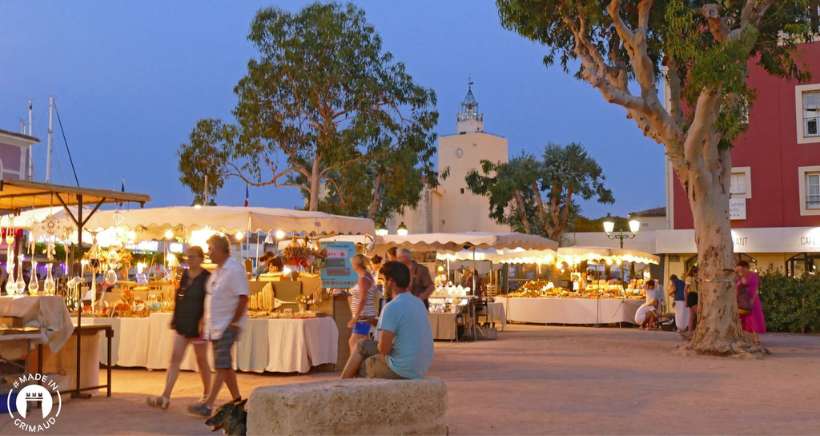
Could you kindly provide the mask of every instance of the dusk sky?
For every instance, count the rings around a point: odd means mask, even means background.
[[[123,178],[129,191],[151,194],[151,206],[191,204],[192,193],[179,183],[176,151],[185,142],[197,118],[229,117],[236,100],[232,90],[254,53],[245,37],[257,9],[271,5],[294,11],[309,3],[301,1],[211,1],[195,0],[110,2],[94,0],[40,1],[7,0],[0,3],[0,128],[17,132],[29,98],[34,103],[34,135],[42,140],[35,148],[35,178],[41,181],[44,173],[48,95],[55,96],[82,186],[118,189]],[[664,205],[663,154],[661,146],[643,137],[621,108],[607,104],[595,90],[554,66],[548,69],[541,63],[545,49],[501,27],[493,0],[356,1],[383,39],[383,47],[405,64],[417,83],[436,90],[440,115],[438,135],[454,133],[456,112],[465,94],[468,74],[475,82],[474,91],[485,118],[485,130],[509,138],[511,154],[537,153],[548,143],[581,142],[600,163],[616,198],[616,205],[583,204],[583,214],[596,217],[610,212],[619,214]],[[251,205],[293,208],[302,204],[301,196],[294,190],[250,188]],[[74,184],[59,128],[55,128],[54,183]],[[218,195],[219,204],[242,205],[245,185],[232,181]]]

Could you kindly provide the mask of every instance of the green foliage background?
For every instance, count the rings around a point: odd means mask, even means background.
[[[769,273],[761,276],[760,294],[768,331],[777,332],[804,333],[820,333],[820,276],[806,275],[799,278],[791,278],[781,273]]]

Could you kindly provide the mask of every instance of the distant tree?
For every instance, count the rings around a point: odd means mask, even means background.
[[[605,178],[599,164],[577,143],[572,143],[564,147],[553,144],[546,146],[541,160],[527,155],[515,158],[507,163],[482,162],[481,172],[474,170],[468,173],[466,180],[469,188],[475,194],[487,196],[490,202],[490,215],[496,222],[508,224],[518,231],[541,234],[559,242],[569,222],[579,209],[576,199],[595,200],[601,203],[611,203],[615,201],[611,191],[604,186]]]
[[[371,25],[366,22],[364,12],[352,5],[315,3],[296,13],[270,8],[259,11],[252,24],[249,38],[259,55],[248,62],[248,72],[234,88],[239,100],[234,112],[238,126],[223,129],[224,137],[208,137],[217,140],[210,145],[219,150],[225,177],[237,177],[252,186],[296,186],[305,195],[307,210],[329,210],[350,215],[372,216],[387,215],[417,202],[423,185],[436,183],[432,166],[435,138],[432,130],[437,122],[434,91],[415,84],[402,63],[394,61],[392,53],[382,50],[381,40]],[[195,167],[187,163],[186,170]]]
[[[224,144],[225,138],[231,138],[235,136],[235,127],[225,124],[218,120],[204,119],[197,122],[196,126],[190,134],[189,142],[181,146],[178,152],[178,167],[180,174],[180,182],[190,188],[194,194],[194,204],[215,204],[215,195],[224,185],[226,169],[225,164],[228,158]]]
[[[664,145],[666,154],[686,191],[693,214],[699,266],[700,323],[689,346],[695,351],[713,354],[762,353],[762,348],[741,331],[732,274],[733,250],[728,210],[731,167],[730,144],[745,126],[745,116],[755,92],[746,85],[747,66],[752,61],[774,75],[800,79],[806,78],[793,56],[795,47],[802,41],[810,41],[816,31],[817,2],[805,0],[742,0],[724,1],[692,0],[496,0],[503,26],[549,47],[544,61],[548,66],[558,60],[565,71],[573,69],[576,76],[594,86],[608,102],[622,106],[645,135]],[[658,78],[663,71],[666,77],[667,93],[661,96]]]

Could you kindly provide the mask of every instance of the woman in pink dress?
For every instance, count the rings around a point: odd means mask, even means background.
[[[736,286],[736,292],[742,292],[744,287],[746,292],[752,297],[752,308],[746,313],[741,315],[741,321],[743,330],[753,333],[762,334],[766,332],[766,324],[761,302],[758,291],[759,285],[759,278],[758,274],[750,270],[748,261],[739,261],[736,266],[735,270],[737,275]]]

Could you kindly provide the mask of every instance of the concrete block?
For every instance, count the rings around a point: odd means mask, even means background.
[[[446,386],[440,379],[431,378],[419,380],[398,380],[356,379],[261,387],[251,393],[248,403],[247,429],[249,435],[339,435],[362,434],[397,435],[443,435],[447,433],[445,421],[447,403]]]

